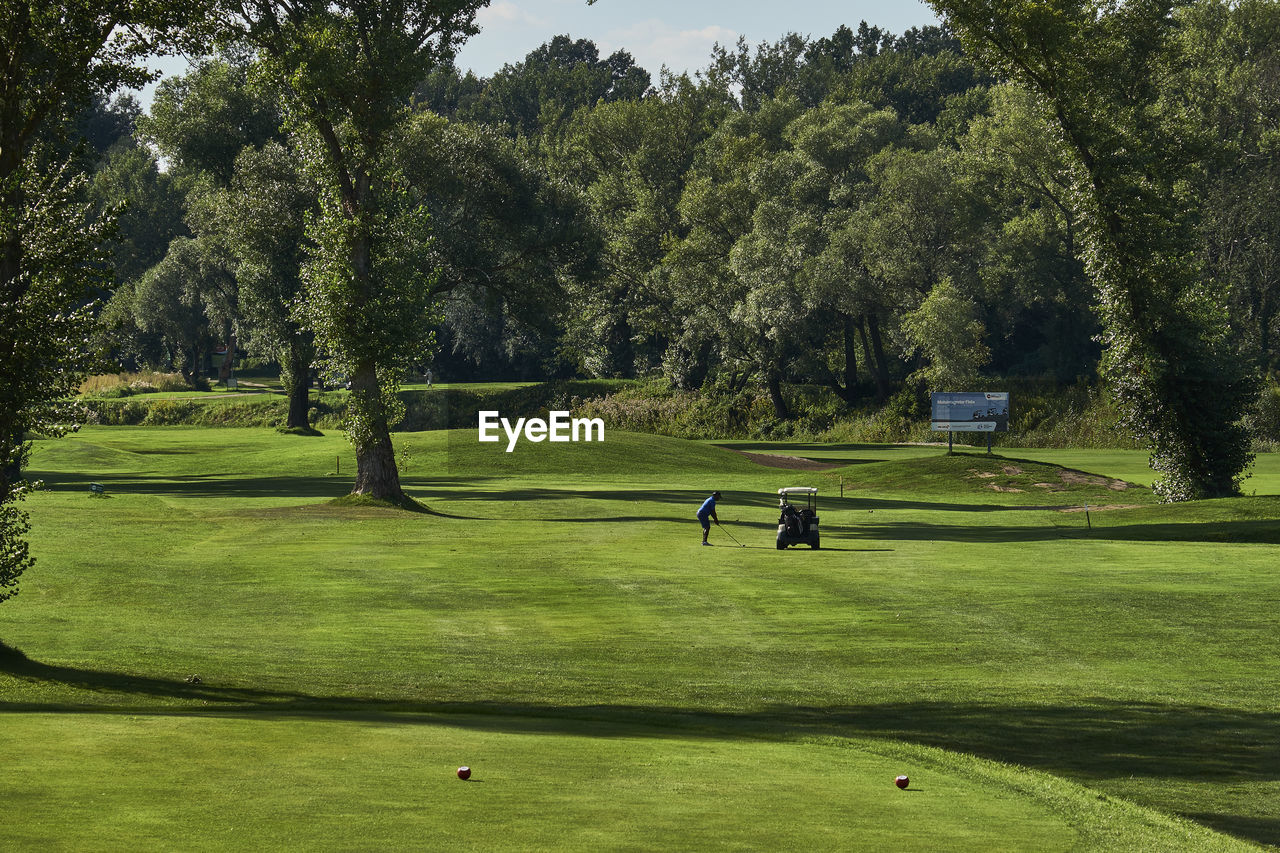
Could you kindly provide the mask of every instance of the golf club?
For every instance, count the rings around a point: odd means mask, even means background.
[[[737,540],[734,536],[717,521],[717,526],[726,533],[732,541],[733,541],[741,547],[745,547],[745,545]]]

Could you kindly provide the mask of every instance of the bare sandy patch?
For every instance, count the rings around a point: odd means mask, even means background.
[[[1113,491],[1126,491],[1130,485],[1125,481],[1098,476],[1068,469],[1060,469],[1059,475],[1063,482],[1071,485],[1086,484],[1091,485],[1104,486]]]
[[[839,463],[833,463],[793,456],[778,454],[758,453],[726,448],[742,455],[756,463],[765,466],[784,469],[817,471],[832,470],[843,466]]]

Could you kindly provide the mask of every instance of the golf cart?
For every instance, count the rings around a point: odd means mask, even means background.
[[[808,544],[812,549],[819,549],[819,520],[816,508],[817,489],[812,487],[789,487],[778,490],[779,498],[780,516],[777,537],[777,550],[783,550],[790,545]]]

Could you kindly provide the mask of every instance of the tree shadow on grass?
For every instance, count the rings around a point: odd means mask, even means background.
[[[34,471],[25,472],[31,480],[43,480],[48,491],[89,491],[89,483],[103,483],[109,493],[201,497],[339,497],[348,490],[352,481],[348,475],[256,477],[222,473],[185,475],[155,474],[95,475]],[[403,475],[400,482],[406,491],[425,492],[427,500],[515,502],[548,501],[639,501],[691,505],[691,514],[711,492],[699,489],[612,488],[608,489],[544,488],[488,489],[483,486],[495,477],[419,477]],[[748,493],[726,492],[734,506],[776,506],[776,498]]]
[[[117,478],[31,471],[29,477],[44,480],[47,491],[90,493],[89,483],[105,483],[108,495],[145,495],[199,498],[268,498],[343,499],[352,482],[347,477],[243,477],[221,474],[197,475],[130,475]],[[402,476],[402,485],[409,495],[429,505],[431,515],[462,520],[479,520],[485,517],[447,511],[450,505],[483,502],[499,504],[543,503],[549,505],[604,502],[653,503],[682,508],[678,516],[691,518],[709,493],[705,490],[640,488],[599,490],[564,488],[486,489],[483,485],[489,478],[427,478]],[[537,520],[581,522],[618,521],[670,521],[676,518],[642,514],[568,518],[551,515]],[[729,491],[729,504],[738,508],[775,508],[776,499]]]
[[[947,525],[911,522],[847,525],[830,528],[845,536],[882,541],[941,541],[983,543],[1005,543],[1047,541],[1064,539],[1142,542],[1187,542],[1280,544],[1280,522],[1273,520],[1251,520],[1133,524],[1107,523],[1105,527],[1095,523],[1091,529],[1074,513],[1055,525]]]
[[[346,494],[352,481],[349,475],[328,474],[320,476],[246,476],[224,473],[198,474],[85,474],[31,470],[25,473],[32,480],[43,480],[46,491],[88,493],[91,482],[105,484],[108,493],[205,498],[235,497],[246,498],[288,497],[313,498],[335,498]],[[710,493],[709,489],[617,488],[595,489],[545,487],[486,488],[486,484],[508,482],[507,477],[422,477],[402,474],[401,483],[407,492],[421,493],[427,501],[524,503],[529,502],[595,501],[652,502],[696,508]],[[976,513],[1029,511],[1056,507],[819,496],[819,510],[838,511],[917,510]],[[720,510],[744,509],[777,510],[777,495],[766,491],[725,490]]]
[[[118,673],[47,664],[30,658],[19,650],[0,643],[0,672],[28,682],[51,682],[96,694],[106,693],[199,702],[217,702],[241,707],[311,700],[306,694],[235,687],[217,687],[198,682],[124,673]],[[0,709],[5,709],[19,703],[0,702]],[[37,702],[31,709],[37,710],[42,706]]]
[[[1071,538],[1109,541],[1239,543],[1280,544],[1280,523],[1273,519],[1125,524],[1121,518],[1094,518],[1091,530],[1080,513],[1064,514],[1054,524],[938,524],[915,522],[884,522],[871,518],[876,511],[918,510],[985,514],[1048,511],[1061,507],[955,503],[859,498],[829,498],[830,504],[837,512],[867,513],[867,524],[825,524],[823,528],[839,536],[888,541],[953,541],[979,543],[1035,542]],[[578,523],[671,521],[691,517],[707,491],[692,489],[618,488],[600,490],[538,487],[486,489],[487,478],[433,478],[405,477],[401,481],[412,495],[426,502],[433,516],[465,520],[481,520],[479,516],[450,512],[440,508],[470,502],[561,504],[603,502],[652,503],[681,508],[678,514],[668,517],[656,515],[546,516],[535,520]],[[206,498],[232,497],[249,498],[292,497],[318,499],[344,496],[350,481],[344,477],[240,477],[221,474],[197,475],[133,475],[117,478],[31,471],[31,479],[44,479],[48,490],[89,492],[90,482],[106,483],[108,494],[136,494]],[[727,492],[720,510],[759,511],[762,526],[771,522],[777,498],[769,493]]]
[[[506,503],[577,501],[598,501],[647,502],[687,507],[690,518],[710,494],[710,490],[692,489],[629,488],[590,489],[523,487],[524,488],[486,490],[465,488],[441,494],[441,498],[460,501],[486,501]],[[721,513],[731,508],[766,507],[777,511],[777,496],[727,491],[717,507]],[[425,481],[418,485],[411,479],[404,482],[425,489],[439,487],[434,481]]]
[[[1273,846],[1280,844],[1280,817],[1254,817],[1221,813],[1200,813],[1190,812],[1181,814],[1183,817],[1229,834]]]
[[[805,735],[880,738],[914,742],[1030,767],[1090,784],[1117,784],[1117,780],[1146,778],[1207,782],[1242,788],[1242,813],[1189,813],[1185,815],[1220,830],[1266,844],[1280,844],[1280,819],[1257,818],[1251,789],[1280,780],[1280,713],[1180,704],[1120,702],[1103,698],[1084,698],[1077,704],[1017,704],[924,701],[824,707],[781,705],[740,712],[708,711],[670,706],[613,704],[560,705],[523,702],[440,701],[411,696],[378,699],[190,683],[183,680],[45,664],[0,644],[0,672],[21,681],[61,685],[90,693],[83,702],[0,701],[0,713],[39,712],[230,716],[257,719],[296,718],[412,724],[442,724],[478,730],[612,737],[780,738]],[[129,696],[140,702],[116,704]],[[97,703],[110,694],[112,705]]]
[[[44,490],[59,492],[89,491],[89,483],[94,482],[105,484],[108,494],[132,494],[207,498],[224,497],[280,497],[335,498],[349,491],[352,478],[345,476],[242,477],[228,474],[186,475],[158,474],[92,475],[31,471],[25,474],[32,480],[44,480]]]

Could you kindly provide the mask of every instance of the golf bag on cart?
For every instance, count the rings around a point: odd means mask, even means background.
[[[805,531],[805,525],[802,517],[795,507],[788,503],[783,505],[781,509],[780,524],[783,526],[785,534],[792,537],[800,537]]]
[[[780,513],[776,547],[781,551],[790,545],[806,544],[815,549],[819,548],[819,521],[816,509],[816,501],[817,489],[810,487],[793,487],[779,490],[779,503]],[[796,498],[803,498],[805,505],[797,508],[791,501]]]

